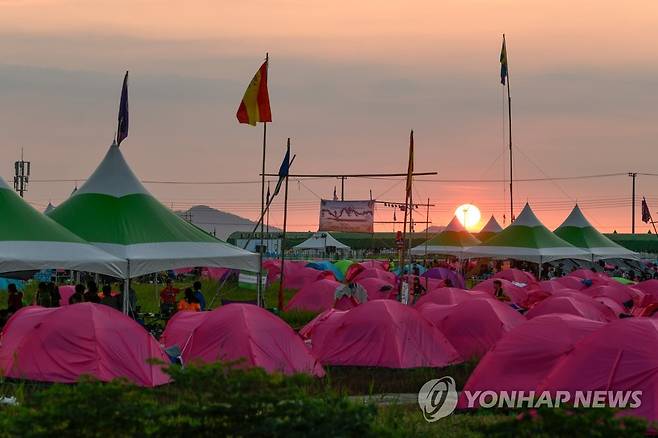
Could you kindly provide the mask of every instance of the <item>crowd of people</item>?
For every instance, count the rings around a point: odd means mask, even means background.
[[[59,307],[63,304],[59,287],[53,282],[40,282],[34,295],[29,303],[25,299],[24,293],[17,288],[16,284],[12,283],[8,284],[7,308],[0,310],[0,326],[4,325],[8,318],[22,308],[28,305],[35,305],[48,308]],[[160,293],[160,309],[163,316],[168,318],[178,311],[205,311],[207,305],[202,290],[202,283],[196,280],[191,287],[186,288],[180,297],[180,289],[175,287],[172,280],[168,279]],[[73,292],[67,300],[68,305],[89,302],[108,306],[119,311],[123,311],[123,296],[122,292],[113,291],[111,284],[105,284],[100,290],[95,281],[89,281],[85,284],[76,284]],[[134,315],[137,303],[136,292],[130,287],[129,292],[129,307]]]

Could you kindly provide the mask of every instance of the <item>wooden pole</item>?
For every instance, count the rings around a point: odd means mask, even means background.
[[[263,305],[262,300],[262,271],[263,255],[264,233],[264,228],[263,217],[265,213],[265,174],[266,152],[267,126],[267,122],[263,122],[263,139],[262,160],[261,193],[261,204],[260,231],[259,261],[257,280],[258,281],[257,288],[257,303],[260,307]]]

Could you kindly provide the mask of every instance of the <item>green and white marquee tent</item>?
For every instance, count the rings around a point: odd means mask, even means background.
[[[558,237],[544,226],[535,215],[527,202],[515,222],[493,237],[479,245],[465,250],[466,254],[470,257],[486,257],[498,259],[512,259],[523,260],[535,263],[542,263],[560,259],[569,258],[587,260],[591,260],[591,253],[576,247]]]
[[[54,268],[68,269],[100,273],[120,277],[127,265],[125,261],[101,250],[82,239],[32,207],[16,194],[5,181],[0,178],[0,258],[0,272],[10,272]]]
[[[575,246],[591,253],[594,260],[598,260],[610,258],[633,259],[640,259],[638,254],[619,245],[597,231],[585,217],[577,204],[565,220],[554,232],[559,237]]]
[[[79,236],[107,252],[127,261],[126,269],[121,274],[126,279],[164,270],[195,266],[220,267],[259,271],[258,255],[221,241],[182,219],[154,198],[141,183],[127,164],[118,146],[113,144],[98,167],[85,183],[67,200],[48,214],[51,218]]]
[[[451,255],[459,257],[464,257],[464,251],[468,248],[478,245],[481,242],[468,232],[457,218],[453,218],[444,230],[426,242],[411,249],[411,254],[416,255],[432,254]]]

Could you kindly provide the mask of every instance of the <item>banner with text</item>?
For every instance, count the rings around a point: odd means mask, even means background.
[[[361,201],[345,201],[321,200],[319,227],[319,231],[361,232],[366,233],[372,233],[374,230],[373,226],[374,216],[374,202],[369,200]]]

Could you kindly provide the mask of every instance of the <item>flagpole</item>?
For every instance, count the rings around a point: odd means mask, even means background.
[[[509,135],[509,155],[510,177],[510,223],[514,222],[513,194],[513,157],[512,134],[512,113],[511,98],[510,87],[509,64],[507,54],[505,34],[503,34],[503,43],[505,47],[506,75],[506,79],[508,103],[508,113]]]
[[[268,242],[269,240],[269,208],[267,208],[266,213],[266,232],[268,236]],[[267,204],[269,205],[270,201],[270,183],[268,180],[267,200]],[[268,246],[269,248],[269,243]]]
[[[263,260],[264,230],[263,217],[265,213],[265,177],[266,155],[267,133],[267,122],[263,122],[263,138],[262,161],[261,184],[261,206],[260,229],[259,267],[257,278],[258,282],[257,289],[257,303],[260,307],[264,305],[262,285],[262,266]],[[269,71],[269,53],[266,53],[266,71]]]
[[[281,312],[283,310],[284,302],[284,296],[283,292],[284,286],[284,280],[285,272],[284,268],[285,258],[285,244],[286,240],[287,220],[288,192],[288,186],[289,176],[286,174],[285,181],[284,208],[283,229],[281,243],[281,270],[279,287],[278,298],[278,308]],[[289,151],[290,145],[290,138],[288,138],[287,146]]]

